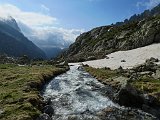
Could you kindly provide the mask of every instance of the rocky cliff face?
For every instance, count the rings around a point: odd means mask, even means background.
[[[128,23],[118,26],[116,25],[104,26],[96,28],[88,32],[82,34],[76,39],[75,43],[70,46],[68,50],[64,53],[65,59],[72,62],[77,61],[81,61],[95,59],[101,58],[105,57],[105,55],[116,51],[123,50],[128,50],[141,47],[155,43],[156,43],[160,42],[160,15],[155,16],[144,19],[140,21],[132,21]]]

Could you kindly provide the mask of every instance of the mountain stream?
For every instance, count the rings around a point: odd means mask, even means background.
[[[137,119],[144,119],[149,117],[146,116],[150,116],[146,113],[141,112],[143,111],[138,110],[126,109],[128,108],[121,107],[117,104],[113,102],[105,95],[104,96],[105,91],[107,91],[111,92],[111,88],[102,84],[96,79],[94,78],[88,73],[83,70],[80,65],[73,65],[75,66],[70,66],[70,70],[67,72],[54,78],[50,83],[46,85],[43,93],[43,97],[46,99],[51,99],[51,104],[54,109],[54,114],[52,117],[53,120],[106,120],[110,119],[113,120],[125,118],[128,119],[132,118]],[[153,118],[151,116],[148,118]]]

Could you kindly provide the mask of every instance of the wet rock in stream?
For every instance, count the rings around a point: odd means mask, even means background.
[[[44,113],[40,115],[36,120],[52,120],[52,119],[48,114]]]

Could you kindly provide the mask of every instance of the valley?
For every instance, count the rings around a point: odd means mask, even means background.
[[[46,2],[38,1],[24,0],[20,4],[14,1],[8,0],[4,3],[0,0],[0,120],[159,120],[160,118],[160,0],[133,1],[99,0],[83,0],[79,1],[71,0],[66,2],[65,0],[60,1],[58,0],[52,1],[46,0]]]

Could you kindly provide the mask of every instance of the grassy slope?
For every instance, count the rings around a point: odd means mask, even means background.
[[[104,84],[111,85],[113,87],[118,87],[120,83],[119,81],[114,81],[113,78],[118,77],[121,75],[116,72],[116,71],[108,69],[102,68],[96,68],[98,69],[90,67],[85,67],[85,70],[90,73],[90,74],[96,78],[101,82]]]
[[[160,80],[159,79],[155,79],[152,77],[143,77],[139,78],[139,80],[135,81],[134,80],[131,84],[140,91],[144,93],[145,93],[155,96],[160,102],[160,95],[159,97],[160,91]]]
[[[0,110],[4,110],[4,113],[0,115],[0,119],[3,120],[29,120],[34,119],[42,112],[39,110],[40,106],[39,106],[42,99],[39,94],[39,90],[42,85],[43,84],[45,80],[49,80],[52,77],[58,74],[65,72],[66,70],[61,68],[57,68],[52,66],[21,66],[5,64],[0,64]],[[33,83],[31,84],[36,86],[30,87],[29,88],[29,84],[30,84]]]

